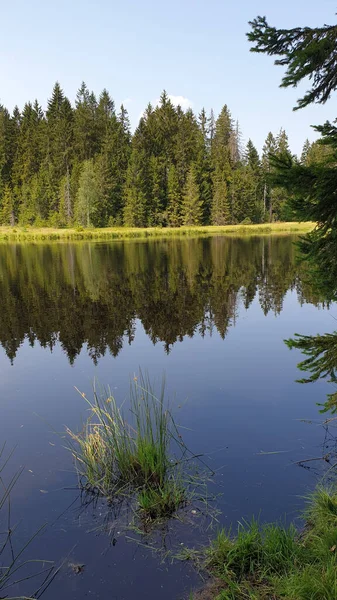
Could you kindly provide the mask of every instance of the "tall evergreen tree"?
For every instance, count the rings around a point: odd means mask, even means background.
[[[75,221],[86,227],[95,226],[100,226],[101,220],[101,210],[98,184],[93,162],[92,160],[88,160],[83,163],[82,170],[79,181],[79,186],[76,199],[75,210]]]
[[[15,225],[15,205],[13,192],[8,184],[5,184],[0,207],[0,223],[4,225],[8,225],[13,226]]]
[[[231,143],[233,132],[233,124],[231,114],[226,104],[222,109],[216,121],[214,137],[212,143],[212,163],[213,169],[219,169],[226,181],[230,182],[232,167],[232,161],[233,159],[231,149]]]
[[[147,227],[147,198],[145,190],[148,179],[146,176],[146,163],[144,160],[144,151],[139,150],[135,145],[132,151],[128,168],[125,190],[125,201],[123,213],[123,221],[125,226],[132,227]]]
[[[200,196],[199,187],[197,181],[197,176],[195,164],[192,164],[189,170],[186,181],[182,203],[182,219],[183,225],[202,225],[203,211],[202,202]]]
[[[181,205],[182,201],[180,188],[178,176],[174,165],[170,165],[168,176],[168,199],[167,216],[168,222],[170,226],[177,227],[182,224],[181,209],[182,209]]]
[[[227,225],[230,221],[230,206],[229,202],[227,184],[219,168],[214,175],[213,198],[211,212],[211,225]]]
[[[265,220],[267,211],[268,209],[269,215],[269,220],[272,221],[273,206],[272,203],[272,196],[271,175],[274,170],[272,164],[272,157],[275,155],[277,146],[275,138],[273,134],[269,132],[265,141],[262,152],[262,165],[263,187],[263,220]]]
[[[306,165],[307,163],[309,152],[310,152],[311,144],[309,140],[310,139],[306,139],[304,143],[301,155],[300,161],[302,165]]]
[[[89,90],[84,81],[77,92],[75,104],[76,106],[74,124],[74,144],[76,156],[81,161],[90,159],[94,157],[98,150],[98,135],[96,117],[97,102],[94,94],[89,92]]]

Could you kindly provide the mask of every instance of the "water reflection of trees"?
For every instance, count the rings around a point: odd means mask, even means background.
[[[21,343],[27,338],[32,346],[36,340],[44,347],[52,349],[58,341],[72,363],[86,343],[91,358],[96,361],[109,350],[116,357],[126,342],[132,343],[136,333],[136,318],[140,319],[147,334],[154,343],[163,342],[167,353],[175,342],[197,333],[203,336],[216,329],[223,339],[229,327],[234,324],[240,304],[248,308],[256,296],[265,315],[271,311],[277,314],[281,312],[284,296],[289,289],[296,290],[300,302],[319,302],[318,298],[301,281],[295,259],[295,250],[290,237],[266,237],[250,239],[217,238],[140,242],[122,242],[111,244],[7,245],[0,246],[0,341],[10,359],[14,359]]]

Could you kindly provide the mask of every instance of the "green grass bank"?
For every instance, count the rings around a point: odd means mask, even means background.
[[[200,226],[173,228],[137,228],[117,227],[96,229],[72,228],[56,229],[58,228],[12,227],[0,226],[0,242],[24,242],[92,240],[146,239],[151,238],[163,238],[194,236],[227,235],[236,235],[241,236],[297,233],[302,234],[309,232],[315,227],[315,223],[311,222],[300,223],[296,222],[279,222],[267,224],[215,226]]]
[[[299,533],[294,526],[285,527],[280,524],[269,524],[260,526],[257,521],[239,523],[236,535],[221,529],[214,541],[204,551],[184,550],[185,558],[195,560],[196,564],[210,575],[210,580],[202,590],[190,595],[190,600],[336,600],[337,596],[337,492],[335,487],[328,489],[319,487],[308,501],[304,514],[305,526]]]

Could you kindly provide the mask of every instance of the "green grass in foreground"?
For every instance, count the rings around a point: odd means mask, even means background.
[[[310,222],[300,223],[291,222],[287,223],[277,222],[279,223],[248,225],[208,226],[203,226],[172,228],[127,228],[122,227],[95,229],[85,229],[81,227],[65,229],[24,227],[12,227],[0,226],[0,242],[13,241],[56,241],[79,240],[107,240],[130,239],[165,238],[173,237],[213,235],[252,235],[298,233],[306,233],[314,229],[315,223]]]
[[[81,432],[77,433],[68,430],[71,451],[74,457],[81,484],[86,490],[107,497],[110,501],[134,498],[136,502],[137,510],[141,517],[150,520],[170,517],[185,503],[187,496],[181,472],[179,458],[169,456],[174,446],[181,457],[186,455],[187,450],[182,441],[169,407],[164,398],[164,384],[158,399],[153,393],[148,379],[140,375],[139,379],[135,378],[131,385],[130,394],[130,421],[126,420],[109,389],[98,393],[94,389],[94,402],[90,401],[82,394],[88,403],[90,415]]]
[[[235,538],[223,530],[219,532],[215,540],[205,552],[201,564],[212,576],[211,583],[203,590],[190,597],[197,600],[337,600],[337,493],[335,489],[318,488],[310,500],[305,515],[306,527],[300,535],[293,526],[286,528],[280,525],[265,525],[260,527],[256,521],[240,524]],[[193,550],[189,557],[193,557]]]

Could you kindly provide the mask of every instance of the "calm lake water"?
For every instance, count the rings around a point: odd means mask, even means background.
[[[128,395],[129,380],[140,367],[159,383],[165,373],[167,395],[173,398],[177,420],[184,428],[184,440],[197,453],[203,453],[216,473],[209,491],[221,494],[216,503],[221,512],[220,524],[229,525],[258,514],[263,521],[281,518],[295,519],[303,503],[303,496],[316,484],[312,471],[296,466],[295,461],[320,455],[324,437],[323,428],[302,421],[319,418],[316,402],[323,401],[329,387],[323,382],[303,387],[295,382],[300,354],[287,348],[283,341],[297,332],[308,334],[334,330],[334,306],[328,311],[301,278],[291,236],[244,239],[219,237],[168,241],[18,245],[0,245],[0,358],[1,440],[16,448],[7,468],[8,478],[22,465],[26,467],[12,494],[13,520],[19,523],[17,534],[18,546],[45,522],[46,530],[30,545],[28,556],[65,562],[61,571],[43,598],[77,600],[85,598],[132,600],[136,597],[166,600],[184,598],[199,581],[192,568],[181,564],[161,563],[157,554],[127,538],[122,531],[115,531],[114,540],[101,530],[105,506],[81,509],[71,457],[56,432],[64,432],[65,425],[77,431],[86,415],[86,405],[73,386],[90,395],[94,378],[110,386],[121,403]],[[167,543],[205,542],[214,533],[181,526],[169,531]],[[83,574],[74,574],[68,563],[86,564]],[[27,586],[17,591],[27,593]]]

